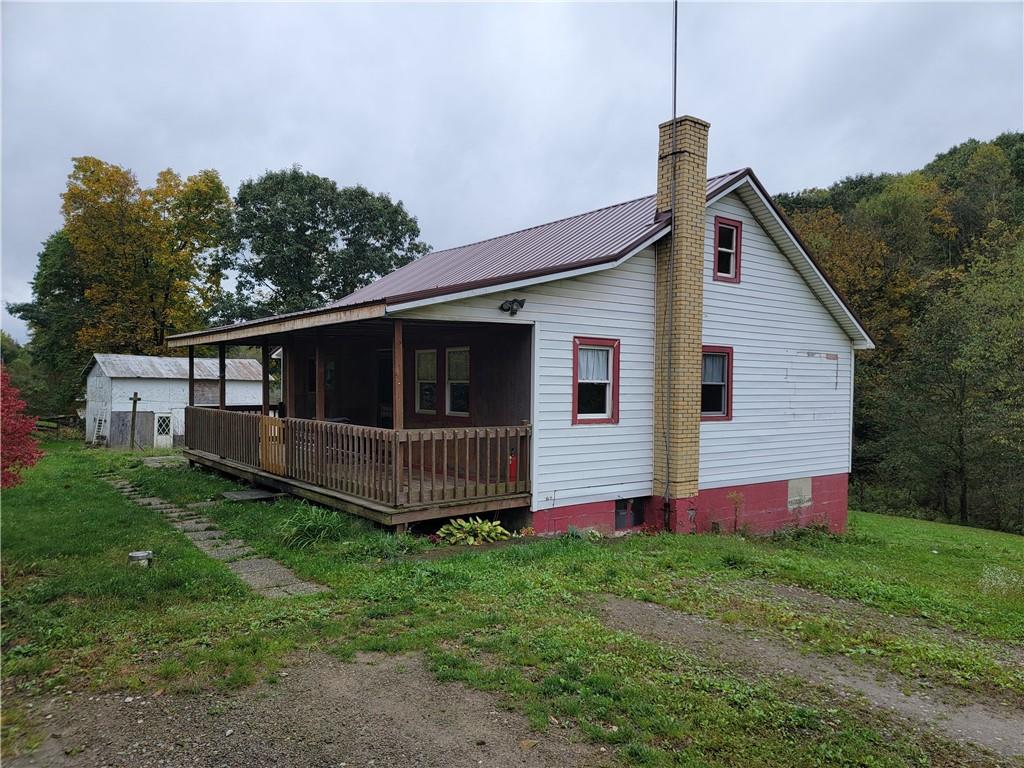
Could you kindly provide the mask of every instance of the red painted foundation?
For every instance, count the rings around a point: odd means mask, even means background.
[[[584,504],[571,505],[535,511],[533,515],[533,527],[538,534],[554,534],[567,532],[570,526],[581,529],[594,528],[606,534],[615,531],[615,500],[608,500]]]
[[[846,473],[812,477],[811,502],[805,506],[790,510],[788,503],[788,481],[784,480],[703,490],[695,497],[670,500],[668,528],[680,533],[743,532],[751,534],[768,534],[785,528],[824,524],[832,533],[842,533],[846,527],[848,503],[848,478]],[[609,500],[536,511],[533,515],[533,526],[538,533],[563,533],[571,526],[578,528],[595,528],[605,533],[615,531],[615,501]],[[647,501],[646,523],[657,528],[663,527],[663,498],[655,497]]]

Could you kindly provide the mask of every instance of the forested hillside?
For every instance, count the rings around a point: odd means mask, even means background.
[[[844,178],[826,189],[809,189],[775,198],[874,338],[878,349],[857,356],[853,505],[870,510],[903,512],[1024,533],[1024,133],[1006,133],[989,142],[968,141],[944,152],[918,171],[905,174],[871,174]]]

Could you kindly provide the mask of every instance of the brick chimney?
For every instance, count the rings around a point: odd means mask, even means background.
[[[702,311],[707,159],[709,123],[689,115],[659,125],[657,208],[659,214],[672,213],[672,234],[657,245],[655,390],[654,405],[654,497],[665,496],[667,470],[667,497],[671,510],[670,526],[676,530],[689,530],[681,500],[697,496],[698,481],[701,383]],[[666,465],[666,424],[668,437],[668,461]],[[675,207],[671,204],[674,179]]]

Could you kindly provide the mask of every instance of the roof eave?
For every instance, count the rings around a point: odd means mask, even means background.
[[[382,317],[386,314],[384,300],[375,300],[345,307],[322,308],[261,319],[233,325],[174,335],[167,338],[167,346],[171,348],[257,339],[276,334],[317,327]]]

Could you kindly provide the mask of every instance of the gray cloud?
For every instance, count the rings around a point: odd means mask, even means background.
[[[72,156],[89,154],[130,167],[146,185],[168,165],[185,174],[212,166],[234,190],[241,180],[294,163],[347,184],[358,182],[402,200],[418,216],[425,239],[437,248],[454,245],[652,192],[654,187],[656,125],[669,115],[670,4],[381,5],[327,4],[33,4],[3,3],[3,300],[26,300],[40,242],[60,225],[59,201]],[[851,173],[915,168],[956,142],[1024,128],[1024,6],[1018,3],[685,4],[680,7],[680,110],[711,121],[711,172],[752,165],[772,192],[824,184]],[[4,312],[3,326],[23,339],[23,326]]]

